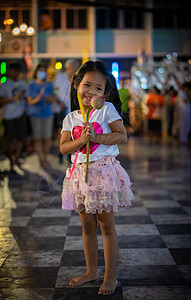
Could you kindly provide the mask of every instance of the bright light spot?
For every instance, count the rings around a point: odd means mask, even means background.
[[[62,69],[62,63],[60,62],[56,62],[55,67],[56,70],[58,70]]]
[[[15,27],[14,29],[13,27],[12,34],[16,36],[20,34],[20,31],[19,27]]]
[[[167,53],[166,58],[170,60],[171,59],[171,55],[169,53],[168,55]]]
[[[29,26],[26,31],[26,34],[30,36],[34,35],[35,33],[35,29],[31,26]]]
[[[14,22],[14,20],[10,18],[10,19],[7,20],[7,25],[12,25]]]
[[[178,56],[179,55],[175,52],[173,52],[173,56],[177,58]]]
[[[23,22],[20,26],[20,30],[21,32],[25,32],[26,31],[28,26],[24,23]]]
[[[145,77],[141,77],[143,78],[140,78],[141,83],[147,83],[147,79]]]
[[[112,73],[115,78],[119,77],[118,76],[118,72],[117,71],[113,71]]]
[[[163,68],[159,68],[158,71],[158,72],[162,74],[163,72],[164,74],[164,72]]]
[[[2,75],[6,73],[6,62],[2,62],[0,66],[1,73]]]
[[[137,71],[136,69],[135,74],[137,77],[141,77],[142,75],[142,74],[138,69]]]
[[[4,75],[1,79],[1,84],[6,82],[7,79]]]
[[[191,64],[191,59],[190,60],[189,58],[188,63]]]
[[[147,84],[145,83],[141,83],[141,88],[143,89],[147,89]]]
[[[112,75],[115,77],[117,85],[119,84],[119,64],[117,62],[113,62],[112,65]]]
[[[10,18],[11,19],[5,19],[3,23],[5,25],[12,25],[14,22],[14,20]]]

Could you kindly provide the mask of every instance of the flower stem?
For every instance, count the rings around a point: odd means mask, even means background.
[[[88,137],[87,145],[87,149],[86,164],[86,168],[85,179],[86,184],[88,180],[88,173],[89,159],[89,151],[90,141],[90,137]],[[91,111],[93,108],[94,107],[90,107],[87,113],[86,120],[87,121],[89,121],[89,115]]]

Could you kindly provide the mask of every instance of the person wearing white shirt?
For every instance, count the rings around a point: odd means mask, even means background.
[[[62,122],[65,116],[71,111],[70,100],[70,90],[71,80],[73,75],[77,70],[79,66],[79,64],[77,60],[73,59],[67,59],[65,63],[65,72],[61,72],[56,75],[54,82],[54,90],[58,98],[58,101],[52,105],[52,109],[54,113],[54,136],[57,135],[57,132],[60,133],[62,127]],[[63,158],[63,157],[61,153],[59,153],[59,160],[62,164]],[[66,157],[66,164],[68,159]],[[58,135],[60,138],[60,134]]]

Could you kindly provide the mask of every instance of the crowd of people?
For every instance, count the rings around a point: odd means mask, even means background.
[[[143,134],[148,135],[150,139],[156,141],[157,139],[171,137],[177,139],[182,144],[188,144],[191,132],[191,81],[186,81],[182,84],[178,83],[178,89],[176,89],[172,86],[164,85],[164,88],[160,89],[156,86],[152,86],[150,89],[142,90],[140,94],[135,96],[131,88],[129,90],[123,78],[120,82],[121,88],[120,86],[119,92],[122,104],[122,112],[123,120],[128,133],[143,131]]]
[[[72,77],[78,69],[79,65],[78,61],[74,59],[68,59],[65,63],[64,72],[58,72],[53,81],[48,80],[47,71],[47,67],[44,63],[40,63],[35,69],[33,79],[28,84],[23,80],[20,79],[21,67],[17,61],[10,62],[8,70],[8,78],[6,82],[0,85],[0,104],[3,114],[3,121],[4,133],[6,144],[6,153],[9,158],[12,172],[23,173],[20,169],[19,159],[24,148],[27,153],[34,151],[38,154],[39,162],[42,167],[46,167],[50,165],[48,158],[52,139],[57,140],[58,145],[63,118],[71,111],[70,94],[70,89]],[[131,134],[136,131],[137,119],[139,124],[147,122],[147,133],[151,138],[172,136],[178,138],[181,143],[188,144],[191,127],[191,82],[186,82],[179,86],[179,90],[175,90],[172,86],[168,86],[167,90],[161,91],[155,86],[145,92],[139,103],[139,108],[136,102],[133,98],[133,93],[127,88],[125,78],[121,78],[120,83],[119,94],[122,105],[122,118],[128,134]],[[63,156],[59,151],[58,146],[58,158],[60,163],[63,163]],[[69,162],[71,156],[67,155],[64,158],[65,163]],[[138,108],[139,110],[138,117],[136,116]]]
[[[176,90],[171,86],[163,91],[160,90],[155,86],[148,90],[143,97],[142,102],[143,119],[147,120],[147,132],[149,136],[153,138],[162,136],[164,138],[169,137],[173,137],[177,139],[181,143],[186,145],[189,141],[189,137],[191,130],[191,82],[185,82],[184,84],[180,85],[178,90]]]
[[[62,125],[62,121],[65,116],[70,110],[70,83],[72,76],[77,70],[79,66],[78,61],[73,59],[70,59],[65,62],[65,71],[57,74],[53,82],[49,81],[47,78],[47,67],[44,63],[40,63],[35,69],[33,78],[28,84],[22,79],[20,79],[21,71],[21,65],[16,61],[10,62],[8,68],[8,78],[6,82],[0,85],[0,106],[2,110],[2,119],[4,131],[4,135],[6,146],[6,154],[10,161],[11,172],[17,173],[22,175],[22,171],[19,160],[22,151],[30,152],[31,148],[38,154],[39,162],[42,167],[46,167],[51,164],[48,160],[48,156],[54,131],[58,138]],[[60,159],[60,154],[58,153]]]

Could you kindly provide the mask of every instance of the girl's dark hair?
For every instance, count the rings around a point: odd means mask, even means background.
[[[105,94],[105,100],[112,103],[115,107],[119,114],[121,114],[121,103],[116,83],[114,76],[110,73],[107,67],[103,62],[99,61],[88,61],[79,68],[77,72],[73,75],[71,85],[70,97],[71,103],[71,111],[78,110],[79,106],[77,96],[77,90],[75,87],[79,88],[78,87],[79,85],[86,73],[98,71],[104,75],[107,79],[104,96]]]
[[[47,69],[47,65],[45,63],[42,63],[38,64],[34,72],[33,78],[36,79],[37,77],[37,73],[40,68],[44,68]]]

